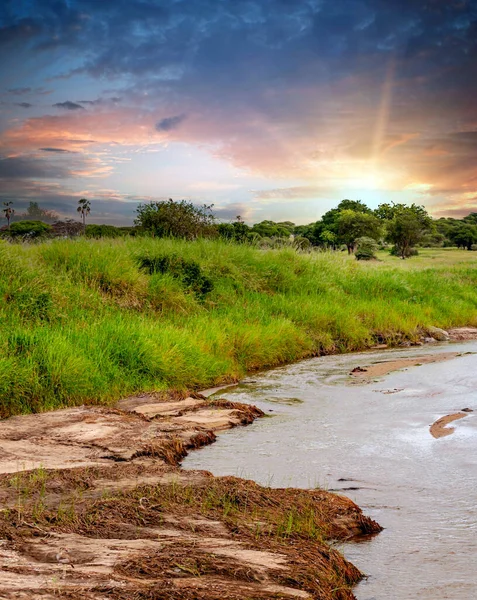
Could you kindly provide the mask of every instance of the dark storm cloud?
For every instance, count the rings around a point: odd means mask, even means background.
[[[477,62],[477,2],[473,0],[350,0],[339,2],[335,0],[187,0],[31,0],[21,3],[9,0],[0,7],[0,72],[12,78],[33,57],[53,66],[48,75],[69,78],[79,74],[89,82],[110,80],[110,91],[74,91],[78,94],[121,94],[126,105],[132,108],[128,132],[157,130],[186,141],[220,144],[220,155],[238,165],[280,175],[300,168],[310,160],[334,160],[344,155],[354,161],[368,160],[373,153],[395,157],[400,169],[409,173],[409,184],[422,176],[440,178],[439,187],[451,189],[452,172],[471,180],[475,150],[472,135],[477,119],[475,66]],[[107,108],[101,99],[58,103],[54,106],[66,109],[65,118],[78,121],[97,111],[106,114]],[[53,137],[34,146],[64,143]],[[387,81],[390,89],[387,104],[382,101]],[[296,194],[294,188],[277,194]],[[179,127],[187,113],[187,127]],[[375,133],[380,118],[383,131]],[[116,117],[111,109],[110,122]]]
[[[157,122],[155,126],[156,130],[166,132],[171,131],[178,128],[181,123],[183,122],[187,115],[181,114],[183,115],[178,115],[164,118]]]
[[[109,98],[100,98],[93,100],[78,100],[77,103],[95,106],[106,104],[109,102],[115,104],[121,101],[121,97],[111,97]]]
[[[21,102],[19,103],[15,103],[15,105],[24,108],[29,108],[33,106],[31,103],[25,102]]]
[[[61,102],[53,104],[53,107],[55,107],[68,110],[84,110],[84,107],[77,103],[70,101],[64,101],[66,102]]]
[[[50,147],[44,147],[39,149],[44,152],[59,153],[73,154],[76,152],[69,150],[60,148]]]
[[[71,176],[71,171],[66,165],[54,164],[40,158],[23,156],[15,157],[0,157],[0,179],[22,179],[35,178],[56,179],[67,178]]]

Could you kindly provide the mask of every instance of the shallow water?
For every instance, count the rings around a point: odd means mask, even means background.
[[[184,468],[209,470],[218,475],[239,475],[273,487],[291,486],[308,488],[318,486],[340,491],[356,502],[386,529],[368,541],[340,546],[345,555],[369,577],[354,589],[358,600],[477,599],[477,354],[477,341],[413,349],[330,356],[308,360],[257,376],[219,394],[231,400],[254,403],[272,417],[259,420],[249,427],[231,430],[221,434],[216,444],[190,454],[184,462]],[[386,359],[441,353],[456,351],[464,353],[450,361],[413,367],[378,378],[366,384],[350,384],[349,372],[355,367]],[[465,407],[476,411],[450,425],[456,428],[452,435],[435,440],[429,433],[429,425],[443,415],[454,413]]]

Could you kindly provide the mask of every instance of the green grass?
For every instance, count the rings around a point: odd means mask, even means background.
[[[88,402],[107,403],[133,392],[174,388],[195,389],[235,380],[251,370],[274,366],[316,354],[360,350],[383,340],[416,339],[420,328],[431,325],[440,326],[477,325],[477,254],[454,250],[422,251],[421,256],[404,261],[383,254],[382,262],[360,263],[342,253],[300,254],[291,249],[267,250],[215,241],[184,242],[172,240],[136,239],[95,241],[82,239],[22,245],[0,242],[0,416],[51,409]],[[172,272],[150,274],[138,267],[142,259],[166,256],[180,256],[186,265],[195,260],[200,265],[202,278],[212,281],[213,290],[201,295],[188,279]]]

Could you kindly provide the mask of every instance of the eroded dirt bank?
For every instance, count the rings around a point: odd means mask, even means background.
[[[223,400],[208,400],[199,394],[185,398],[148,395],[121,401],[115,409],[81,407],[37,415],[15,417],[0,423],[0,500],[3,508],[0,514],[0,598],[11,599],[81,598],[86,599],[166,599],[203,600],[285,598],[352,599],[351,586],[361,578],[361,573],[327,543],[332,539],[345,539],[378,532],[381,528],[348,499],[322,490],[270,489],[234,477],[214,477],[205,471],[185,472],[177,465],[189,450],[214,441],[216,432],[250,422],[263,414],[256,408]]]

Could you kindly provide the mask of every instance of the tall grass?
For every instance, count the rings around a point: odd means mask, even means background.
[[[340,254],[300,254],[291,249],[265,250],[217,241],[184,242],[173,240],[140,239],[103,241],[79,239],[28,245],[0,244],[0,416],[50,409],[87,402],[107,402],[133,392],[173,388],[198,388],[235,380],[246,372],[318,354],[362,349],[381,341],[417,338],[420,327],[437,326],[477,325],[477,265],[475,261],[460,264],[420,262],[417,269],[402,268],[402,261],[362,264]],[[199,264],[201,281],[211,282],[206,293],[198,293],[189,280],[197,266],[187,271],[188,279],[173,272],[146,271],[139,266],[165,256],[181,259],[180,265]]]

